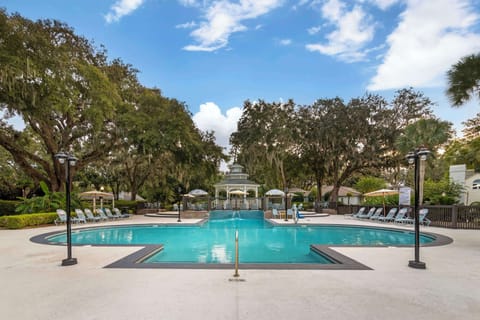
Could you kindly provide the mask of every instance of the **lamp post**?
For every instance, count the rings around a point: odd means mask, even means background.
[[[420,245],[419,214],[419,206],[420,172],[420,161],[425,161],[430,153],[428,149],[421,147],[407,154],[406,158],[410,164],[414,164],[414,178],[415,182],[414,189],[415,193],[414,208],[415,239],[415,260],[410,260],[408,266],[413,268],[420,269],[426,269],[426,264],[420,261],[419,256]]]
[[[66,223],[67,227],[67,258],[62,261],[62,266],[68,266],[77,264],[77,259],[72,257],[71,229],[71,215],[70,191],[70,166],[75,166],[77,158],[72,155],[62,152],[58,152],[55,156],[59,163],[65,165],[66,179],[65,183],[66,195],[66,213],[67,219]]]
[[[181,222],[181,201],[182,197],[181,196],[182,188],[180,187],[179,186],[177,190],[178,192],[178,217],[177,222]]]
[[[288,208],[288,187],[286,187],[285,190],[285,220],[283,221],[288,221],[288,216],[287,212]]]

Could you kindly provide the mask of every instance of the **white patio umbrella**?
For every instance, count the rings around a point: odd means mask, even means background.
[[[382,196],[383,198],[383,215],[385,215],[386,214],[385,209],[385,196],[388,195],[394,195],[399,194],[399,192],[398,190],[388,189],[380,189],[375,191],[374,191],[364,194],[364,196],[369,197],[375,197]]]
[[[247,195],[248,193],[244,191],[240,190],[233,190],[229,192],[229,194],[234,195]]]
[[[92,191],[83,192],[78,195],[82,199],[93,199],[93,210],[95,213],[96,207],[96,198],[99,198],[112,199],[112,206],[114,206],[114,198],[113,193],[109,193],[101,191],[96,190],[92,190]]]
[[[192,196],[204,196],[208,195],[208,192],[204,190],[200,189],[193,189],[195,190],[191,190],[188,194]]]
[[[286,194],[282,191],[278,189],[272,189],[268,191],[264,194],[267,196],[271,196],[284,197],[285,195]]]

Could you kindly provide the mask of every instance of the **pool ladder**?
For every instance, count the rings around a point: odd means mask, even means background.
[[[236,230],[235,235],[235,272],[233,276],[235,277],[239,277],[238,267],[239,265],[239,253],[238,236],[238,230]]]

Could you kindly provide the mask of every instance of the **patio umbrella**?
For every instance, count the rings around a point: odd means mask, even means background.
[[[184,193],[183,197],[188,198],[194,198],[195,196],[189,193],[185,194]]]
[[[204,196],[208,195],[208,192],[204,190],[200,189],[193,189],[195,190],[191,190],[188,194],[192,196]]]
[[[110,199],[110,198],[114,201],[114,199],[113,195],[114,194],[96,190],[92,190],[92,191],[83,192],[79,194],[79,197],[82,199],[93,199],[93,210],[95,213],[96,205],[96,198],[106,198]],[[114,202],[113,202],[112,203],[114,207]]]
[[[264,194],[268,196],[273,196],[284,197],[285,195],[286,194],[282,191],[278,189],[272,189],[268,191]]]
[[[244,195],[248,194],[247,192],[240,190],[232,190],[234,191],[230,191],[229,194],[234,195]]]
[[[382,189],[374,191],[364,194],[364,196],[369,197],[375,197],[382,196],[383,198],[383,215],[385,215],[385,196],[388,195],[394,195],[399,194],[399,192],[398,190],[388,189]]]

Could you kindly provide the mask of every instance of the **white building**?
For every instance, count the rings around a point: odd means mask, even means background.
[[[471,169],[467,169],[465,163],[460,165],[454,165],[450,166],[449,174],[450,180],[463,186],[464,190],[460,196],[459,203],[462,204],[469,205],[474,202],[480,202],[480,173],[476,173]]]

